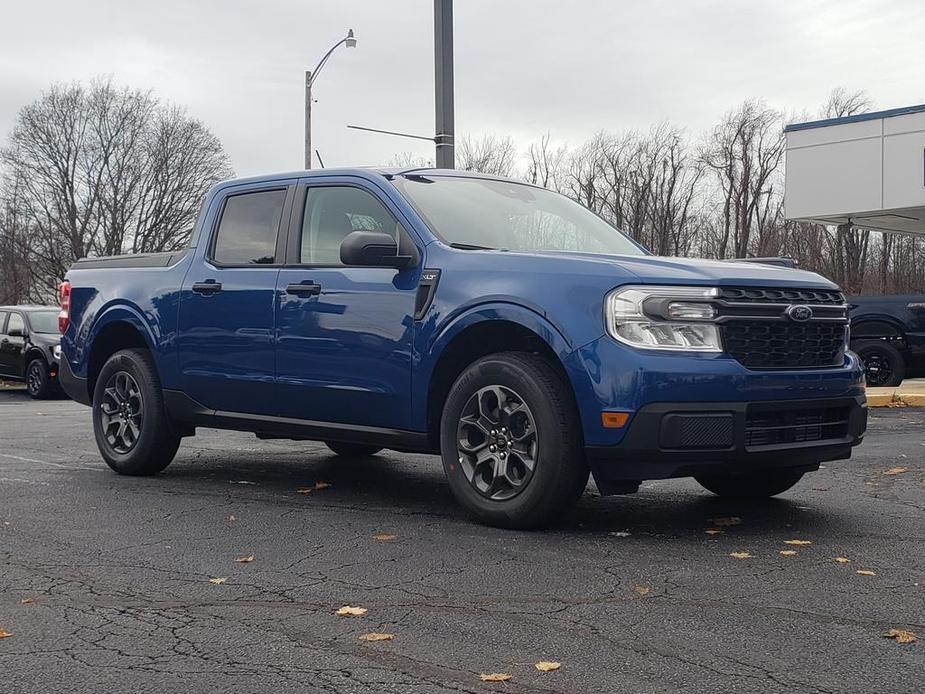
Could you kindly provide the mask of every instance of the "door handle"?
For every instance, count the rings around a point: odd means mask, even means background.
[[[321,285],[310,281],[305,282],[289,284],[286,289],[286,293],[303,296],[319,295],[321,291]]]
[[[221,291],[222,286],[221,282],[214,281],[197,282],[193,284],[191,288],[193,292],[204,295],[213,294]]]

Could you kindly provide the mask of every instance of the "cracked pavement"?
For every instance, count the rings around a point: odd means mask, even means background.
[[[6,694],[33,692],[498,692],[921,692],[925,678],[925,410],[874,409],[867,440],[849,461],[829,463],[778,500],[761,505],[721,502],[689,480],[647,482],[635,496],[601,498],[588,491],[570,522],[554,531],[526,533],[489,529],[470,522],[451,499],[438,458],[387,452],[371,459],[339,459],[318,443],[258,440],[250,434],[205,430],[183,442],[176,461],[158,478],[118,478],[97,456],[87,408],[64,400],[34,402],[20,391],[0,391],[0,627],[13,634],[0,640],[0,689]],[[919,641],[902,646],[882,634],[892,627],[916,631]],[[335,617],[342,604],[368,608],[364,617]],[[480,683],[479,673],[510,672],[511,682]],[[393,641],[361,642],[357,636],[371,631],[395,634]],[[539,660],[561,661],[560,671],[541,674],[532,665]],[[710,536],[714,518],[742,518]],[[306,494],[295,492],[321,480],[332,486]],[[787,546],[787,539],[810,540],[811,545]],[[749,552],[750,559],[732,559],[730,552]],[[395,534],[393,541],[376,540],[377,533]],[[908,472],[883,475],[897,465]],[[253,553],[251,564],[233,561]]]

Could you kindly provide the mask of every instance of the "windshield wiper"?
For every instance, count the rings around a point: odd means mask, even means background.
[[[454,242],[449,244],[452,248],[464,250],[498,250],[503,251],[507,249],[500,249],[478,245],[462,243],[458,243]]]

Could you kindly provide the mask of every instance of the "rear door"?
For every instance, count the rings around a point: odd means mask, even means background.
[[[181,291],[178,336],[178,365],[184,392],[204,406],[219,411],[264,415],[275,414],[274,295],[282,257],[285,234],[280,233],[288,223],[294,181],[281,181],[228,190],[215,202],[220,210],[212,217],[211,234],[204,234]]]
[[[8,312],[4,311],[0,311],[0,374],[11,375],[11,368],[7,356],[7,347],[9,343],[9,339],[6,333],[6,325]]]

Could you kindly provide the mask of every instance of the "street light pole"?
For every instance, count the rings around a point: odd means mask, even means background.
[[[436,168],[455,169],[454,128],[454,80],[453,57],[453,0],[434,0],[435,44],[435,119]]]
[[[321,59],[313,71],[305,71],[305,102],[304,113],[305,117],[304,152],[304,165],[306,170],[311,169],[312,163],[311,120],[312,86],[320,71],[332,53],[342,44],[349,48],[355,48],[358,43],[351,28],[345,37],[333,45]]]

